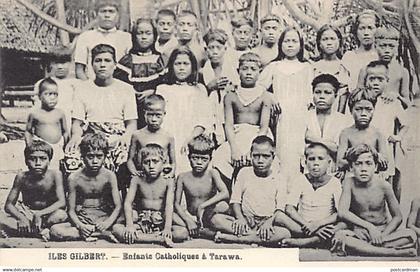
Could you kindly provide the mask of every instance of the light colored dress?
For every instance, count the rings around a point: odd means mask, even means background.
[[[357,87],[359,74],[362,68],[366,67],[371,61],[378,60],[378,56],[376,50],[366,52],[356,53],[356,51],[348,51],[344,54],[342,59],[342,63],[350,73],[350,78],[349,91],[352,92]]]
[[[270,63],[263,71],[260,76],[258,83],[267,89],[272,85],[274,96],[281,108],[281,113],[276,131],[276,149],[282,168],[288,169],[291,173],[300,171],[300,159],[303,154],[305,143],[305,139],[306,121],[308,113],[308,107],[312,100],[311,82],[313,78],[313,67],[308,63],[304,63],[296,61],[283,60]]]

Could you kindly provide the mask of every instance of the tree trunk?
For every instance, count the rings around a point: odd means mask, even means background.
[[[59,21],[63,24],[66,24],[66,18],[65,13],[64,0],[55,0],[56,4],[57,15],[58,21]],[[68,32],[62,29],[59,29],[59,33],[61,44],[65,46],[68,46],[70,41]]]
[[[130,11],[129,0],[121,0],[121,8],[119,13],[120,15],[120,29],[126,31],[130,31]]]

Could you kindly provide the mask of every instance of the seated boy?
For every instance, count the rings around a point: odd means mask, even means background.
[[[366,144],[378,150],[378,171],[385,171],[388,166],[387,157],[388,157],[385,137],[378,129],[370,125],[371,123],[377,99],[375,94],[364,88],[359,88],[352,92],[348,104],[354,120],[354,124],[351,126],[343,130],[340,134],[337,155],[337,169],[338,167],[337,177],[343,179],[346,172],[349,168],[349,162],[346,161],[345,154],[349,148],[362,144]]]
[[[366,88],[374,93],[377,98],[375,109],[371,124],[379,130],[381,134],[385,136],[386,142],[387,154],[389,154],[388,161],[388,168],[384,175],[384,176],[389,178],[398,201],[400,200],[401,192],[400,176],[399,171],[403,157],[400,155],[404,153],[402,146],[402,142],[408,129],[406,112],[404,111],[400,102],[396,100],[388,101],[384,92],[388,83],[388,71],[387,64],[382,61],[374,61],[369,63],[366,69],[366,77],[365,82]],[[398,125],[396,129],[396,124]]]
[[[5,204],[5,211],[11,215],[16,221],[17,226],[12,226],[11,234],[28,235],[28,234],[39,235],[45,240],[49,240],[49,227],[55,224],[63,222],[67,219],[67,215],[64,210],[65,206],[65,198],[61,173],[59,171],[48,169],[50,161],[53,155],[53,151],[50,145],[42,141],[35,140],[24,149],[25,161],[29,171],[20,172],[16,176],[12,188],[10,191]],[[20,193],[22,196],[21,200],[18,200]]]
[[[278,171],[273,169],[272,164],[275,154],[274,142],[268,136],[258,136],[253,140],[251,149],[252,167],[242,168],[239,173],[235,184],[234,185],[230,203],[232,206],[234,217],[223,214],[215,214],[211,220],[213,227],[219,231],[215,236],[215,241],[238,243],[242,243],[270,245],[276,245],[284,239],[290,237],[290,233],[287,229],[273,225],[278,213],[283,213],[284,207],[284,201],[286,197],[286,180]]]
[[[415,232],[417,236],[417,246],[419,246],[420,242],[420,197],[416,198],[412,201],[411,206],[410,212],[407,219],[407,227]]]
[[[291,231],[293,238],[283,240],[282,245],[302,247],[307,246],[321,246],[331,239],[336,231],[342,224],[336,226],[337,218],[337,209],[342,190],[340,181],[328,173],[331,161],[328,148],[322,143],[311,143],[305,149],[306,167],[309,173],[301,174],[292,181],[291,188],[286,200],[286,213],[293,221],[293,223],[284,225]]]
[[[241,85],[236,91],[227,93],[224,99],[225,123],[225,129],[227,141],[219,147],[215,153],[214,165],[221,173],[224,180],[232,178],[234,168],[238,169],[241,167],[250,165],[250,149],[252,141],[257,135],[269,135],[269,129],[270,109],[272,100],[264,88],[256,85],[261,68],[261,64],[259,56],[253,53],[245,53],[240,57],[238,71],[240,75]]]
[[[194,237],[214,238],[214,232],[209,230],[211,219],[216,213],[226,213],[229,209],[229,205],[224,201],[229,199],[229,193],[227,188],[222,180],[218,171],[212,168],[208,169],[212,156],[214,145],[212,139],[203,135],[201,135],[194,138],[188,145],[189,152],[188,155],[192,171],[183,173],[178,176],[176,185],[175,202],[175,207],[177,214],[174,214],[174,232],[178,232],[178,235],[185,238]],[[186,210],[181,205],[181,201],[184,194],[186,199]]]
[[[332,250],[340,250],[346,253],[357,255],[384,256],[416,256],[416,250],[415,248],[416,236],[412,230],[398,228],[402,221],[402,215],[396,198],[392,190],[391,185],[376,175],[375,171],[378,165],[378,154],[375,149],[365,144],[361,144],[349,149],[346,154],[346,159],[350,164],[353,175],[346,178],[343,182],[343,189],[338,208],[338,216],[347,223],[351,225],[351,230],[341,230],[336,233],[333,242]]]
[[[71,174],[68,179],[69,186],[68,205],[68,212],[71,222],[56,225],[51,228],[51,235],[58,240],[74,240],[82,238],[86,241],[95,241],[99,237],[108,238],[115,242],[115,237],[113,237],[109,230],[117,219],[121,209],[121,201],[117,185],[117,180],[115,174],[104,167],[104,160],[109,147],[106,139],[103,134],[86,134],[83,138],[80,145],[80,152],[84,163],[84,167]]]
[[[124,202],[125,226],[121,224],[116,224],[112,230],[118,240],[129,244],[136,243],[161,243],[171,247],[172,243],[172,220],[173,216],[174,184],[173,179],[163,177],[162,173],[167,155],[166,150],[157,144],[153,143],[149,143],[140,150],[141,161],[139,161],[143,175],[139,176],[133,176],[130,185],[127,195]],[[135,212],[133,209],[133,204],[135,207]],[[174,239],[179,238],[175,236]]]
[[[69,134],[69,130],[68,132],[66,117],[63,110],[56,108],[58,93],[58,87],[56,82],[50,78],[46,78],[39,83],[39,98],[41,102],[41,108],[36,108],[29,114],[25,134],[25,141],[27,145],[31,144],[33,140],[41,140],[51,145],[53,149],[53,158],[50,164],[50,169],[59,169],[60,164],[60,160],[64,158],[64,145],[68,142]]]

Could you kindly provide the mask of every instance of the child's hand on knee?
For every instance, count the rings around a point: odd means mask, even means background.
[[[245,218],[239,218],[241,219],[236,219],[232,224],[232,228],[235,235],[240,236],[247,233],[249,230],[250,229],[248,224]]]
[[[194,237],[198,235],[198,225],[192,220],[187,220],[187,222],[186,222],[188,230],[190,237]]]
[[[302,229],[306,235],[311,236],[318,230],[320,226],[316,223],[318,222],[309,222],[311,223],[307,223],[302,226]]]
[[[81,234],[82,237],[85,238],[89,237],[95,230],[95,226],[93,225],[91,225],[83,224],[79,226],[79,230]]]
[[[124,233],[124,239],[125,243],[129,244],[133,244],[135,240],[136,230],[134,226],[130,226],[128,227],[127,227],[125,232]]]
[[[18,232],[23,234],[25,233],[29,233],[31,230],[31,226],[30,221],[26,218],[22,218],[18,220],[17,224],[18,228]]]
[[[382,245],[383,241],[382,240],[382,234],[380,230],[377,227],[373,226],[372,227],[368,229],[369,234],[370,238],[371,241],[373,245]]]
[[[271,223],[266,221],[265,223],[258,228],[257,233],[260,238],[262,241],[266,241],[270,240],[271,236],[271,234],[274,234],[274,229],[272,224]]]
[[[33,219],[32,225],[33,229],[32,231],[35,233],[37,233],[41,231],[42,223],[42,218],[39,214],[35,213]]]
[[[316,235],[322,239],[325,240],[331,239],[334,235],[335,234],[334,230],[334,226],[332,225],[327,225],[323,227],[322,227],[315,232]]]

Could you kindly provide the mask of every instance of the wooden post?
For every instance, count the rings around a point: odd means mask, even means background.
[[[56,5],[57,13],[57,18],[61,23],[66,24],[66,18],[65,13],[64,0],[57,0],[55,1]],[[68,46],[70,42],[69,35],[70,34],[66,31],[62,29],[58,29],[61,43],[64,46]]]

